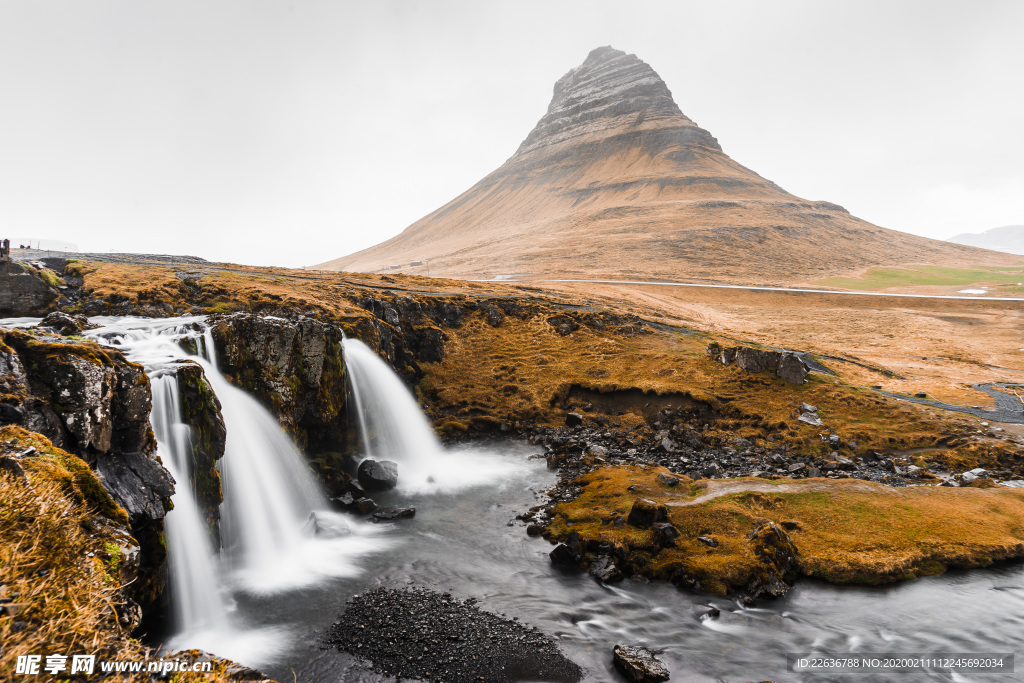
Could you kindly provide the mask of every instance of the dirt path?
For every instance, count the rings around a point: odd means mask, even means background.
[[[899,495],[899,491],[894,488],[866,483],[858,480],[797,482],[781,484],[760,483],[749,481],[725,480],[707,480],[707,490],[696,498],[666,502],[668,506],[679,507],[700,504],[719,497],[735,493],[753,492],[768,493],[831,492],[850,491],[888,495]]]

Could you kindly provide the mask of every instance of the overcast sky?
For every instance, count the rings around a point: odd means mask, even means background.
[[[554,82],[596,47],[608,44],[641,57],[663,77],[684,113],[715,135],[728,155],[802,198],[838,202],[856,215],[879,225],[937,238],[1024,221],[1024,39],[1024,2],[865,1],[563,2],[264,0],[0,0],[0,235],[70,240],[84,249],[188,254],[241,263],[296,266],[318,263],[378,243],[458,195],[509,157],[547,109]]]

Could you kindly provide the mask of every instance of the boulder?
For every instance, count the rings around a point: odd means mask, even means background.
[[[668,520],[668,512],[666,506],[644,498],[636,498],[634,502],[626,521],[631,525],[640,528],[651,528],[655,523],[664,522]]]
[[[613,661],[616,668],[630,681],[641,683],[655,683],[670,680],[670,672],[651,650],[644,647],[618,644],[613,648]]]
[[[761,520],[747,536],[753,552],[760,565],[746,591],[753,597],[780,597],[788,592],[791,587],[789,583],[795,576],[797,564],[797,548],[788,535],[780,526],[769,520]]]
[[[809,373],[809,369],[804,362],[797,354],[790,352],[783,352],[776,369],[776,375],[788,383],[799,385],[805,383]]]
[[[559,543],[549,554],[549,558],[553,564],[568,566],[576,566],[579,562],[581,558],[580,554],[574,551],[567,545],[563,543]]]
[[[681,535],[677,528],[669,522],[655,523],[652,527],[656,533],[660,547],[670,547],[676,545],[676,541]]]
[[[822,426],[823,424],[822,420],[817,414],[808,412],[803,412],[797,419],[799,421],[812,426]]]
[[[378,461],[371,459],[366,459],[359,465],[357,473],[358,481],[365,490],[369,492],[388,490],[393,488],[397,485],[398,477],[398,467],[396,462],[385,460]]]
[[[386,521],[390,521],[398,519],[405,519],[414,518],[416,511],[415,507],[400,508],[393,506],[388,506],[376,510],[372,514],[374,522]]]
[[[591,563],[589,570],[589,574],[601,581],[608,583],[619,581],[623,579],[623,574],[616,565],[614,558],[608,555],[601,555]]]
[[[584,418],[582,414],[575,412],[570,412],[566,414],[565,421],[566,426],[571,426],[569,427],[577,426],[582,424]]]
[[[89,323],[87,318],[82,315],[72,315],[57,311],[53,311],[45,316],[36,327],[46,329],[65,336],[79,335],[85,330],[98,327]]]
[[[360,514],[368,514],[377,509],[376,503],[371,499],[367,497],[361,497],[355,501],[355,510]]]

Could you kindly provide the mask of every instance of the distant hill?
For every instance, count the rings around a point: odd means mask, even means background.
[[[1014,254],[1024,255],[1024,225],[1010,225],[991,229],[978,233],[963,233],[950,238],[946,241]]]
[[[858,272],[875,265],[1001,263],[1006,256],[881,228],[854,217],[838,204],[798,198],[727,156],[715,138],[684,115],[656,71],[636,56],[605,46],[592,51],[583,63],[558,80],[547,112],[509,160],[458,197],[381,244],[316,266],[325,269],[374,272],[396,266],[403,272],[467,278],[488,278],[513,276],[696,279],[750,283],[793,283]]]

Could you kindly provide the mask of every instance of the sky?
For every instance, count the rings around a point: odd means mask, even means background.
[[[251,265],[309,266],[377,244],[452,199],[507,160],[545,112],[556,80],[601,45],[636,53],[662,76],[683,112],[714,135],[730,157],[800,197],[836,202],[874,224],[939,239],[1024,221],[1024,91],[1019,70],[1024,63],[1024,3],[1015,0],[962,2],[925,0],[651,2],[306,0],[0,0],[0,234],[73,242],[84,250],[182,254]]]

